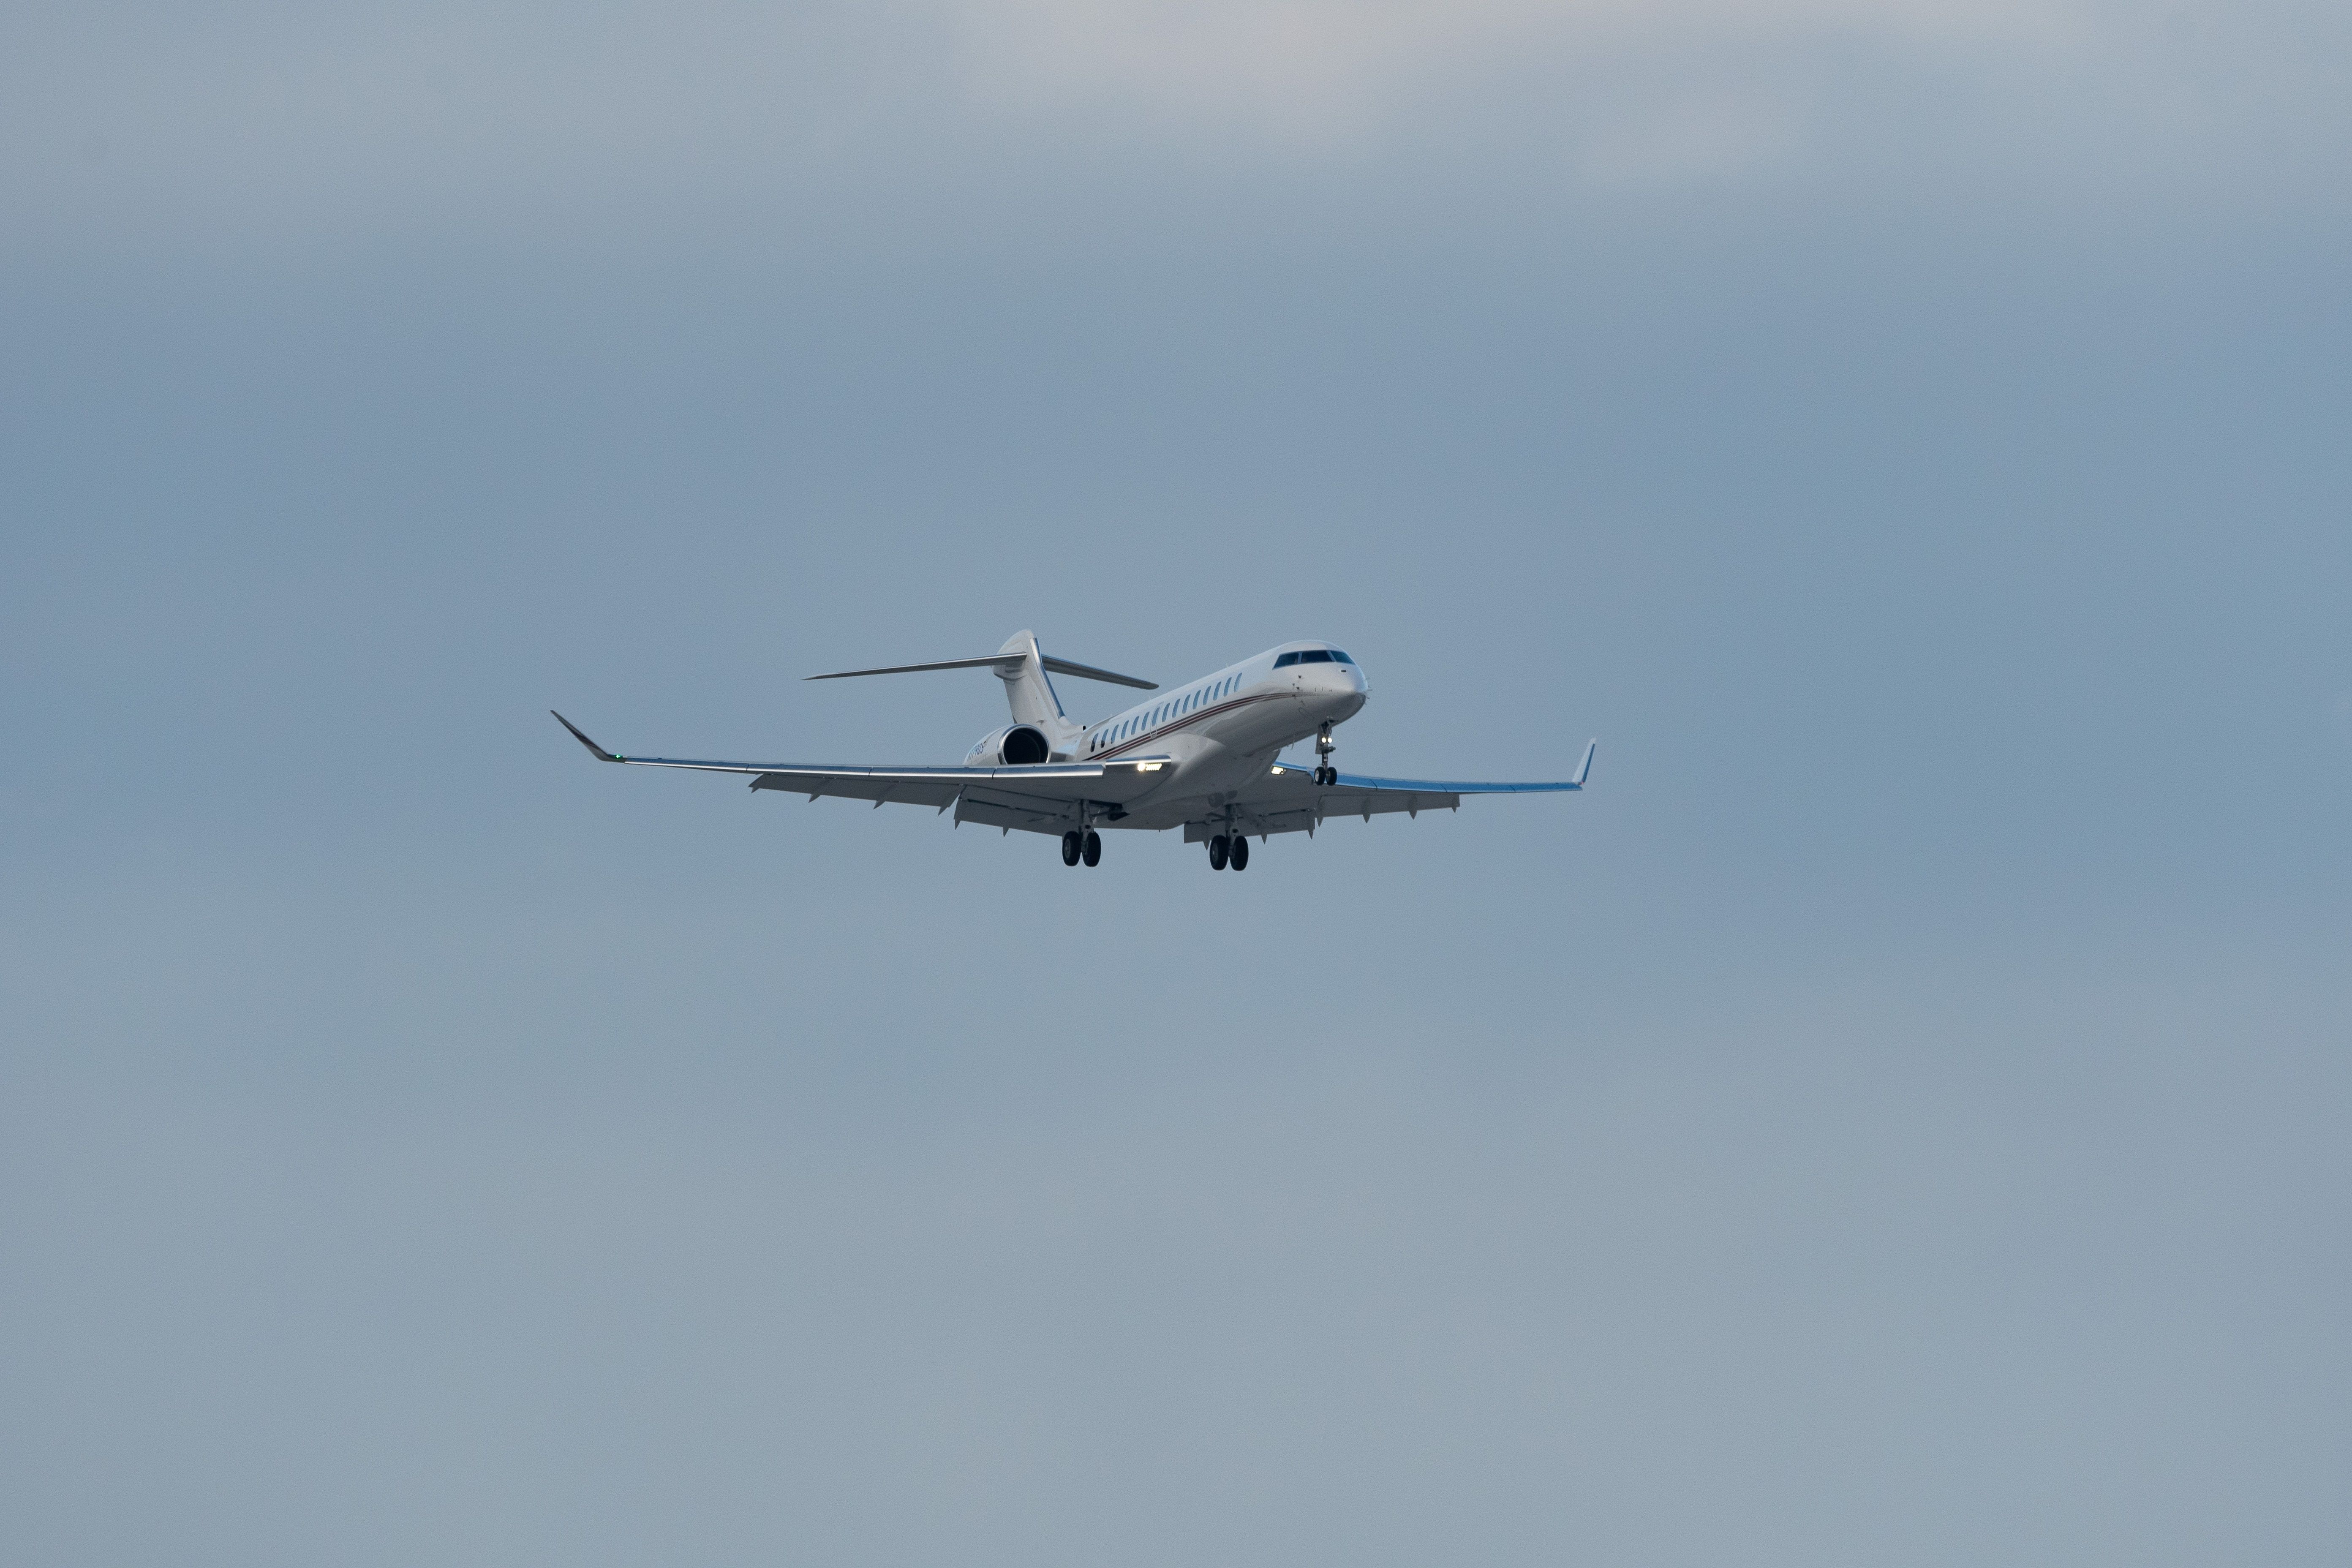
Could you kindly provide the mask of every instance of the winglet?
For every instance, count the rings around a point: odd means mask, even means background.
[[[551,710],[551,713],[585,747],[600,761],[614,763],[626,761],[623,757],[606,752],[558,712]]]
[[[1584,785],[1589,776],[1597,747],[1597,739],[1588,742],[1588,747],[1579,769],[1571,782],[1574,786],[1580,788]]]

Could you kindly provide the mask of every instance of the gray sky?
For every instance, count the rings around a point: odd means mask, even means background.
[[[0,57],[0,708],[15,752],[0,792],[0,1557],[26,1563],[913,1563],[2336,1564],[2351,1551],[2350,765],[2352,27],[2340,5],[1385,4],[424,6],[358,18],[277,5],[20,7]],[[1601,736],[1593,790],[1276,840],[1237,879],[1170,839],[1115,836],[1100,869],[929,816],[591,766],[546,708],[623,750],[833,761],[952,761],[1003,711],[986,675],[803,687],[814,669],[985,652],[1024,626],[1065,656],[1177,680],[1290,637],[1333,637],[1373,681],[1339,761],[1395,774],[1556,777]]]

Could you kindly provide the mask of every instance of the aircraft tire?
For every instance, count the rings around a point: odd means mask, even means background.
[[[1083,836],[1082,854],[1085,864],[1090,868],[1097,866],[1101,858],[1102,847],[1098,834],[1095,830],[1087,829]]]
[[[1221,870],[1226,868],[1228,861],[1228,842],[1223,835],[1211,837],[1208,842],[1208,853],[1212,870]]]
[[[1082,850],[1081,836],[1075,829],[1065,833],[1062,837],[1062,860],[1066,867],[1077,865]]]
[[[1245,836],[1234,835],[1229,851],[1229,866],[1236,871],[1244,870],[1248,864],[1249,853]]]

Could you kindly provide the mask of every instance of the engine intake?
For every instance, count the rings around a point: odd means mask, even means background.
[[[1052,748],[1046,737],[1038,730],[1026,726],[1015,726],[1005,733],[1000,744],[1000,754],[1004,764],[1017,766],[1040,764],[1049,761]]]

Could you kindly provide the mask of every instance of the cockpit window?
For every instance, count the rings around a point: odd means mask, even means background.
[[[1297,656],[1299,663],[1333,662],[1333,654],[1328,649],[1310,649],[1302,651]]]
[[[1301,656],[1297,651],[1279,655],[1275,661],[1274,668],[1277,669],[1294,665],[1300,661]]]
[[[1335,662],[1351,665],[1355,663],[1347,653],[1337,649],[1330,649],[1329,653],[1331,658]]]

